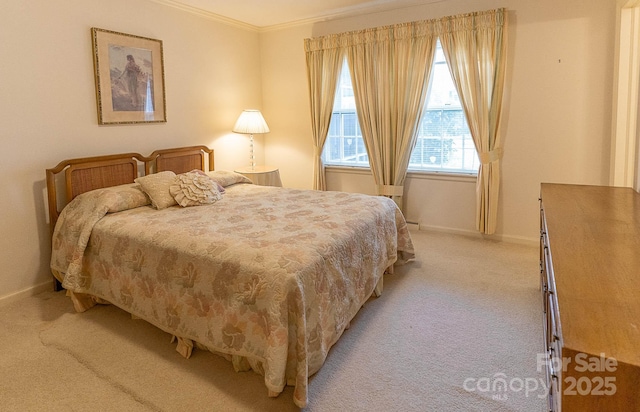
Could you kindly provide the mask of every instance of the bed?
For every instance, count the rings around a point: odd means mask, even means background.
[[[203,145],[157,151],[148,156],[132,153],[67,160],[46,171],[52,238],[51,268],[57,284],[66,289],[76,310],[82,312],[99,303],[111,303],[173,335],[178,352],[188,358],[194,347],[209,350],[230,359],[236,371],[253,370],[263,375],[269,396],[278,396],[287,384],[294,387],[293,400],[298,407],[306,407],[308,380],[322,366],[332,345],[337,341],[367,299],[382,292],[383,274],[415,257],[406,221],[392,199],[367,195],[258,186],[239,173],[215,170],[213,151]]]

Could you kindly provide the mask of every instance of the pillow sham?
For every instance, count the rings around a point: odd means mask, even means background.
[[[176,174],[171,171],[165,171],[157,173],[148,175],[137,178],[133,181],[141,185],[142,190],[149,196],[153,207],[159,210],[178,204],[170,192],[170,186],[175,182]]]
[[[149,198],[142,190],[140,185],[136,183],[132,183],[101,189],[112,194],[116,201],[109,207],[108,212],[113,213],[134,208],[148,205],[151,203]]]
[[[247,183],[251,184],[253,183],[250,179],[245,176],[241,174],[230,171],[224,171],[222,170],[218,171],[209,171],[205,174],[223,187],[227,187],[239,183]]]
[[[179,206],[185,207],[211,204],[223,198],[218,189],[218,184],[205,174],[199,171],[192,171],[175,176],[174,183],[170,186],[169,191]]]

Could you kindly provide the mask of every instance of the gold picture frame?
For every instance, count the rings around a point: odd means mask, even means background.
[[[91,27],[98,119],[99,125],[116,124],[157,123],[166,122],[166,104],[164,86],[163,48],[162,41],[144,37]]]

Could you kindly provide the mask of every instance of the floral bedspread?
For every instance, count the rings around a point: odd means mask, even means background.
[[[269,393],[280,393],[286,385],[294,385],[294,402],[301,407],[306,406],[308,378],[322,366],[329,351],[374,289],[387,267],[413,258],[413,245],[403,216],[393,201],[387,198],[337,192],[311,191],[237,184],[227,188],[223,198],[212,205],[188,207],[173,206],[163,210],[154,210],[136,185],[98,190],[80,195],[65,207],[57,223],[53,238],[51,268],[61,276],[65,288],[75,293],[85,293],[106,300],[180,338],[196,342],[213,351],[243,360],[264,376]]]

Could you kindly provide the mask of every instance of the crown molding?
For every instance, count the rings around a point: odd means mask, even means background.
[[[171,7],[190,13],[194,14],[207,19],[215,21],[246,30],[257,32],[261,32],[274,31],[299,26],[310,24],[327,20],[341,15],[341,13],[337,13],[330,15],[297,20],[296,21],[266,26],[257,26],[227,17],[214,13],[195,7],[187,5],[179,1],[171,0],[148,0],[156,3]]]
[[[416,0],[403,2],[399,5],[389,1],[376,4],[355,5],[338,9],[332,12],[304,19],[301,19],[285,23],[266,26],[258,27],[258,31],[263,32],[278,30],[305,25],[334,20],[338,20],[358,16],[380,13],[392,10],[396,10],[410,8],[418,6],[445,2],[450,0]],[[640,2],[640,0],[628,0],[633,1]],[[389,5],[394,5],[390,9]]]
[[[180,2],[172,0],[148,0],[153,2],[171,7],[194,14],[207,19],[212,20],[242,29],[259,32],[261,28],[250,24],[233,19],[195,7],[189,6]]]
[[[243,29],[256,32],[266,32],[279,30],[312,24],[325,21],[351,17],[358,15],[372,14],[390,10],[388,6],[394,2],[388,0],[385,2],[372,5],[356,5],[335,10],[334,12],[284,23],[264,26],[257,26],[224,16],[202,9],[184,4],[178,0],[149,0],[153,2],[171,7],[200,16],[207,19],[212,20]],[[393,9],[399,9],[413,7],[428,4],[441,3],[449,0],[410,0],[395,6]],[[630,2],[640,2],[640,0],[627,0]]]

